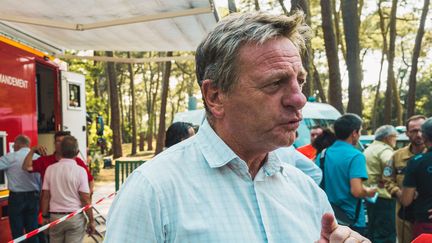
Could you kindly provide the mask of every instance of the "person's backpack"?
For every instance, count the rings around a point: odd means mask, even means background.
[[[361,199],[358,199],[355,212],[355,216],[356,217],[352,218],[338,205],[336,203],[330,202],[332,208],[334,212],[334,215],[339,225],[350,226],[348,227],[354,226],[357,221],[358,221],[360,212],[361,204]],[[325,186],[325,173],[324,169],[326,148],[321,152],[320,157],[320,167],[322,171],[322,180],[320,184],[320,187],[325,191],[326,191]]]

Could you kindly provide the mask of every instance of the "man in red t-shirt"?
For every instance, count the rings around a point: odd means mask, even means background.
[[[311,143],[298,148],[296,149],[310,159],[314,161],[316,156],[317,151],[312,145],[312,144],[316,137],[317,137],[323,133],[323,129],[321,126],[317,125],[317,126],[312,127],[310,133],[310,137]]]
[[[36,172],[40,173],[42,181],[43,181],[46,169],[51,165],[59,161],[61,157],[60,152],[60,145],[63,140],[64,136],[71,134],[67,131],[60,131],[55,133],[54,137],[55,143],[55,152],[51,155],[46,155],[46,148],[42,146],[38,145],[32,148],[25,158],[22,168],[27,171],[32,173]],[[75,160],[78,165],[84,168],[87,174],[88,179],[91,193],[93,192],[94,182],[93,178],[87,166],[81,158],[75,156]],[[32,158],[35,152],[39,152],[42,156],[37,159],[32,161]]]

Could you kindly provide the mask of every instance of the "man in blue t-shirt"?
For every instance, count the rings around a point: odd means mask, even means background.
[[[328,148],[325,153],[324,173],[324,188],[331,203],[340,207],[350,219],[355,219],[356,209],[359,199],[366,197],[373,197],[377,189],[372,189],[364,186],[362,182],[368,178],[365,156],[358,150],[355,147],[359,140],[362,124],[362,120],[358,115],[347,113],[335,121],[334,126],[335,134],[337,139],[335,143]],[[360,205],[358,218],[352,229],[364,235],[366,227],[364,209],[362,203]],[[317,156],[318,163],[320,156]]]

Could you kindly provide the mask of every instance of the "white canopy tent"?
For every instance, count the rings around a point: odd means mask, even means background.
[[[64,1],[52,0],[1,0],[0,5],[0,34],[13,38],[54,55],[65,58],[73,58],[75,57],[63,55],[65,50],[132,51],[194,51],[202,39],[211,29],[219,19],[212,0],[73,0]],[[141,60],[133,60],[137,62]]]

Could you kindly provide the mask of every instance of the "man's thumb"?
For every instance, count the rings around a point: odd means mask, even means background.
[[[336,229],[338,225],[332,213],[326,213],[322,216],[321,227],[321,237],[322,237],[328,240],[329,238],[331,233]]]

